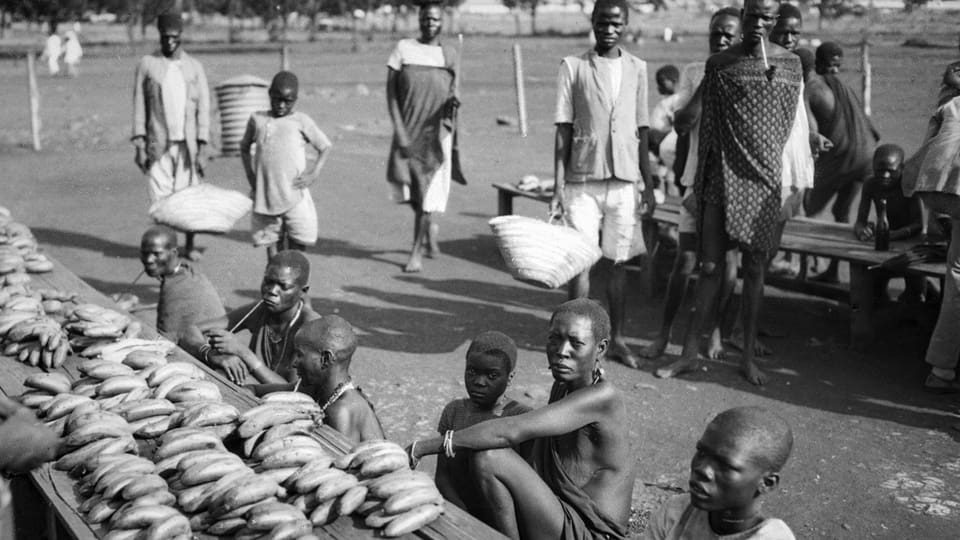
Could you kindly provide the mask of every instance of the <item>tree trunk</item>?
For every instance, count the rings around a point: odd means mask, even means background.
[[[513,13],[515,24],[515,31],[517,37],[522,35],[521,23],[520,18],[520,11],[518,8],[514,8]]]
[[[4,39],[5,35],[6,24],[6,10],[0,7],[0,40]]]
[[[538,32],[536,24],[537,6],[536,2],[533,2],[530,9],[531,19],[531,35],[536,36]]]

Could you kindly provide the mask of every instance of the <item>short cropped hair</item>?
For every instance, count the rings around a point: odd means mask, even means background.
[[[355,352],[358,345],[356,334],[351,324],[343,318],[336,315],[328,315],[321,318],[306,322],[302,326],[297,335],[304,341],[318,350],[330,349],[334,354],[337,362],[349,362]]]
[[[269,89],[271,92],[283,88],[293,89],[294,93],[298,93],[299,83],[297,76],[293,73],[289,71],[279,71],[273,78]]]
[[[669,64],[659,68],[655,73],[657,79],[663,78],[662,79],[678,82],[680,74],[678,69],[675,65]]]
[[[825,63],[835,56],[843,57],[843,51],[841,47],[838,43],[830,41],[822,43],[816,50],[816,63],[821,65]]]
[[[591,22],[602,9],[613,7],[618,7],[623,14],[625,24],[629,18],[629,5],[627,0],[597,0],[594,5],[591,15]]]
[[[296,281],[301,287],[305,286],[309,283],[310,271],[310,264],[308,259],[304,256],[302,252],[295,250],[285,250],[278,253],[269,260],[267,267],[275,267],[290,268],[296,271],[298,275]]]
[[[509,372],[513,372],[516,364],[517,352],[517,348],[514,340],[502,332],[494,331],[480,333],[471,343],[466,354],[468,358],[474,355],[481,354],[485,354],[494,355],[504,360],[507,364]]]
[[[178,248],[177,233],[170,227],[163,225],[154,225],[147,229],[143,234],[141,238],[141,243],[148,238],[160,237],[165,239],[169,249]]]
[[[609,316],[604,308],[596,301],[585,298],[578,298],[566,302],[560,305],[554,312],[551,317],[550,321],[551,325],[557,317],[562,314],[570,314],[589,319],[591,322],[591,328],[596,341],[600,341],[609,339],[611,331],[611,325]]]
[[[726,410],[717,415],[709,424],[719,432],[736,439],[739,443],[749,445],[750,454],[755,462],[771,472],[779,472],[785,465],[792,451],[793,441],[792,430],[783,418],[763,408],[754,406],[744,406]]]
[[[786,2],[782,2],[779,7],[778,16],[781,21],[788,18],[796,18],[802,22],[802,15],[798,7],[792,4]]]
[[[741,17],[741,9],[730,6],[726,6],[718,10],[711,16],[710,21],[710,25],[717,19],[721,17],[728,16],[739,20]]]
[[[903,163],[905,156],[903,148],[898,145],[890,143],[886,143],[879,146],[875,149],[874,158],[886,155],[893,155],[898,157],[900,162]]]

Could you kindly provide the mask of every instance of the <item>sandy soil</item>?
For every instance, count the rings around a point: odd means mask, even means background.
[[[538,405],[545,402],[550,380],[542,353],[548,314],[566,295],[514,282],[504,269],[486,222],[495,212],[494,181],[517,181],[523,174],[550,175],[552,153],[554,84],[559,57],[586,49],[585,39],[523,39],[530,127],[527,138],[494,123],[497,116],[515,116],[509,38],[469,38],[466,45],[462,149],[470,185],[456,188],[441,228],[443,256],[416,276],[400,273],[412,232],[410,210],[388,203],[383,179],[390,128],[384,105],[384,63],[393,43],[385,38],[364,44],[362,54],[350,54],[346,38],[293,47],[293,67],[302,79],[300,109],[314,117],[336,144],[320,184],[312,189],[321,219],[321,242],[309,253],[314,266],[311,296],[320,313],[339,313],[358,327],[362,345],[354,365],[356,378],[372,395],[391,438],[404,442],[432,433],[443,403],[462,394],[462,359],[470,338],[484,329],[503,329],[522,347],[513,393]],[[624,390],[635,419],[627,426],[634,444],[639,475],[634,497],[638,528],[646,512],[684,488],[695,441],[712,415],[733,405],[754,404],[769,407],[791,420],[797,441],[779,491],[768,498],[764,511],[787,521],[800,538],[954,538],[960,518],[960,461],[957,457],[957,400],[922,393],[922,352],[935,312],[913,320],[887,320],[877,344],[864,354],[847,350],[848,307],[828,301],[768,289],[764,321],[787,337],[768,340],[777,353],[763,364],[773,374],[766,388],[751,387],[736,374],[736,357],[707,364],[707,369],[680,380],[654,380],[651,367],[637,372],[614,364],[607,370]],[[145,278],[131,286],[140,269],[136,251],[140,233],[147,226],[145,182],[135,168],[128,140],[134,55],[91,52],[77,80],[41,78],[44,152],[30,152],[24,63],[0,62],[0,202],[30,226],[48,251],[103,292],[133,292],[148,302],[155,298],[156,285]],[[914,151],[920,140],[942,67],[953,56],[950,50],[910,49],[882,43],[873,49],[875,118],[884,138]],[[231,234],[200,239],[206,251],[202,265],[231,307],[255,297],[266,254],[251,247],[244,222]],[[277,54],[199,54],[212,84],[243,72],[269,78],[280,64]],[[631,277],[628,337],[635,348],[649,342],[659,324],[660,301],[640,297],[635,272]],[[674,45],[651,41],[629,47],[656,67],[668,62],[680,64],[703,57],[703,37]],[[215,159],[209,166],[209,182],[245,190],[239,159]],[[517,212],[542,217],[545,207],[520,201]],[[855,85],[858,73],[844,74]]]

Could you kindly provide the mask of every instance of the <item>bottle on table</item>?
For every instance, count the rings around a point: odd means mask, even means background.
[[[884,198],[880,198],[876,201],[877,209],[877,221],[874,234],[875,240],[875,250],[880,251],[889,251],[890,229],[887,213],[887,200]]]

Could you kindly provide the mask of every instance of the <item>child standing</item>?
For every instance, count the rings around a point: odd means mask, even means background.
[[[792,431],[783,419],[759,407],[738,407],[721,412],[709,424],[697,444],[691,467],[689,493],[672,497],[652,516],[643,538],[647,540],[707,540],[718,539],[795,540],[788,526],[780,519],[763,517],[761,510],[762,496],[772,491],[779,485],[780,471],[787,461],[793,445]]]
[[[449,430],[460,430],[492,418],[518,415],[531,411],[529,407],[505,396],[506,391],[515,373],[517,349],[513,340],[502,332],[488,331],[477,336],[471,343],[466,354],[464,382],[469,398],[450,401],[442,412],[437,429],[442,436]],[[452,458],[448,458],[442,453],[438,455],[436,474],[436,484],[445,498],[465,510],[489,523],[488,507],[468,471],[469,466],[467,453],[463,452]],[[414,459],[418,458],[413,447]]]
[[[293,110],[298,97],[298,78],[290,71],[281,71],[274,77],[269,90],[271,109],[254,113],[250,118],[241,145],[241,157],[246,175],[251,187],[253,200],[252,235],[255,247],[266,246],[269,259],[281,250],[290,249],[302,251],[316,243],[318,232],[316,208],[308,187],[317,180],[332,144],[328,138],[307,115]],[[307,144],[317,151],[317,158],[309,170],[306,150]],[[256,154],[251,156],[250,149],[256,142]]]

